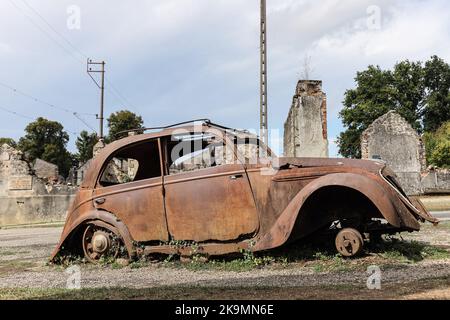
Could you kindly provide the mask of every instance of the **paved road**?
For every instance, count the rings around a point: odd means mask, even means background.
[[[447,221],[450,220],[450,211],[435,211],[430,213],[437,218],[443,221]]]

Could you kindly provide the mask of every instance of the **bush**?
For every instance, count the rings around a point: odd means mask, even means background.
[[[446,121],[435,133],[425,133],[424,136],[425,148],[426,146],[427,160],[428,164],[437,166],[443,168],[450,168],[450,121]]]

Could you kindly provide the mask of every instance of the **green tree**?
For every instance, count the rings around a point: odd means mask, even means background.
[[[432,56],[430,60],[425,63],[424,72],[424,81],[427,92],[427,97],[425,103],[426,105],[422,112],[423,118],[424,131],[429,131],[427,132],[435,131],[446,121],[450,120],[450,65],[436,56]]]
[[[90,135],[87,131],[83,130],[77,138],[77,139],[75,143],[78,151],[76,155],[75,154],[76,160],[80,163],[84,163],[93,157],[93,149],[94,145],[98,142],[98,138],[96,133],[91,133]]]
[[[450,168],[450,121],[446,121],[435,133],[430,132],[424,133],[424,139],[426,150],[427,157],[427,161],[429,164],[444,168]]]
[[[69,136],[60,123],[55,121],[51,121],[41,117],[33,122],[29,123],[25,129],[26,135],[19,140],[18,147],[27,157],[31,162],[38,158],[56,164],[59,169],[59,173],[66,178],[72,165],[73,160],[71,154],[67,151],[66,146],[69,140]]]
[[[3,137],[1,138],[0,139],[0,146],[4,145],[2,144],[7,144],[12,147],[14,148],[18,145],[17,144],[14,139],[10,138],[7,138]]]
[[[127,134],[119,134],[120,132],[133,129],[143,129],[143,121],[142,117],[130,111],[126,110],[122,110],[111,114],[107,120],[108,123],[109,133],[107,141],[110,142],[127,136]],[[142,131],[137,132],[142,134]]]
[[[338,145],[340,154],[346,157],[361,158],[360,137],[362,133],[373,121],[390,110],[395,110],[403,117],[420,133],[424,131],[434,131],[445,121],[450,119],[450,99],[449,90],[450,78],[449,65],[434,55],[424,66],[421,62],[412,62],[407,60],[397,63],[392,70],[383,70],[377,66],[369,66],[367,70],[357,73],[355,78],[356,88],[345,91],[343,104],[344,106],[339,115],[343,122],[345,129],[338,137]]]
[[[393,85],[394,80],[392,72],[383,70],[378,66],[369,66],[367,70],[357,73],[355,80],[357,87],[346,91],[343,102],[344,106],[340,113],[343,123],[347,130],[341,133],[338,139],[338,144],[340,152],[343,156],[357,158],[361,157],[360,144],[360,135],[374,120],[388,111],[395,108],[395,101],[394,97],[396,92]]]

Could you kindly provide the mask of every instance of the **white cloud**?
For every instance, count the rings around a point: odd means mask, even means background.
[[[259,0],[166,0],[130,1],[46,0],[39,1],[25,0],[31,5],[78,48],[92,58],[106,60],[107,76],[127,99],[144,118],[147,125],[155,125],[204,116],[231,126],[259,128]],[[269,81],[269,125],[281,129],[289,108],[303,57],[307,54],[311,56],[314,69],[313,76],[323,80],[329,106],[329,133],[334,137],[340,133],[341,125],[337,116],[345,90],[352,87],[354,74],[372,64],[390,67],[401,59],[422,60],[436,54],[450,61],[449,35],[450,29],[450,2],[442,0],[421,1],[355,0],[344,1],[278,0],[268,1]],[[20,1],[15,1],[23,10],[18,10],[8,1],[1,1],[0,9],[0,80],[52,103],[76,109],[80,112],[94,112],[98,109],[99,93],[86,74],[83,55],[73,52],[82,63],[76,61],[28,20],[27,15],[50,35],[64,44],[64,40],[54,33]],[[52,110],[12,94],[0,87],[0,105],[14,108],[18,112],[32,116],[41,115],[60,121],[72,132],[84,129],[83,124],[67,114]],[[78,5],[81,10],[81,30],[68,30],[66,26],[67,14],[66,10],[69,5]],[[366,25],[367,9],[371,4],[381,7],[381,30],[368,30]],[[28,121],[1,114],[0,125],[4,130],[23,128]],[[121,101],[106,91],[106,114],[122,107]],[[92,126],[98,126],[95,118],[86,118]]]
[[[379,30],[370,30],[362,27],[364,19],[357,21],[351,26],[347,26],[323,36],[312,45],[317,52],[324,52],[339,57],[358,57],[373,58],[381,57],[385,59],[400,57],[427,57],[435,50],[443,50],[446,57],[450,51],[444,39],[448,39],[450,35],[450,19],[448,4],[441,2],[436,3],[426,2],[418,3],[412,4],[403,4],[397,7],[388,7],[381,10],[383,21]]]

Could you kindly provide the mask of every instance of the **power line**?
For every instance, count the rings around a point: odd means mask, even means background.
[[[27,2],[25,0],[21,0],[25,5],[43,21],[46,25],[62,39],[75,51],[76,51],[81,55],[87,59],[89,57],[85,54],[75,46],[62,34],[58,31],[35,9]]]
[[[84,53],[77,47],[66,37],[55,28],[34,8],[28,3],[24,0],[20,0],[36,15],[55,33],[62,39],[75,51],[86,59],[89,57]],[[45,30],[35,23],[35,21],[22,9],[10,0],[10,1],[16,8],[32,22],[34,26],[38,28],[41,32],[45,33],[51,40],[65,51],[73,58],[78,62],[84,64],[84,62],[77,57],[70,51],[58,41],[53,37],[48,34]],[[111,80],[105,79],[105,80],[109,85],[109,87],[104,88],[116,97],[116,99],[126,106],[130,107],[133,109],[138,109],[129,103],[129,102],[119,90],[112,84]]]
[[[131,108],[136,110],[137,108],[130,104],[129,102],[120,92],[113,84],[108,78],[105,78],[105,81],[108,83],[109,87],[106,87],[107,90],[118,98],[118,100],[122,100],[121,101],[124,105],[125,106],[131,107]],[[110,87],[112,90],[107,89]]]
[[[30,120],[34,120],[36,119],[29,116],[19,113],[3,107],[1,106],[0,105],[0,109],[6,112],[17,116],[20,117]]]
[[[81,63],[83,63],[83,61],[77,57],[73,55],[73,53],[65,47],[62,45],[44,29],[38,24],[34,21],[32,17],[28,14],[21,8],[12,0],[8,1],[20,12],[38,29],[43,33],[52,41],[73,58],[77,61]]]
[[[0,86],[1,86],[10,90],[15,93],[27,98],[33,101],[50,107],[56,109],[72,114],[77,111],[75,111],[61,106],[54,105],[56,104],[49,103],[31,95],[13,87],[2,82],[0,82]],[[82,113],[78,112],[76,113],[86,115],[93,116],[97,116],[96,114],[86,113]]]
[[[37,119],[30,116],[19,113],[7,108],[0,106],[0,110],[1,110],[8,113],[12,114],[16,116],[30,120],[35,120]],[[73,135],[78,135],[81,133],[77,132],[68,130],[66,131]]]
[[[82,118],[81,117],[79,114],[80,113],[74,112],[73,115],[78,119],[90,129],[95,133],[96,133],[96,130],[91,127],[93,126],[91,126]]]

